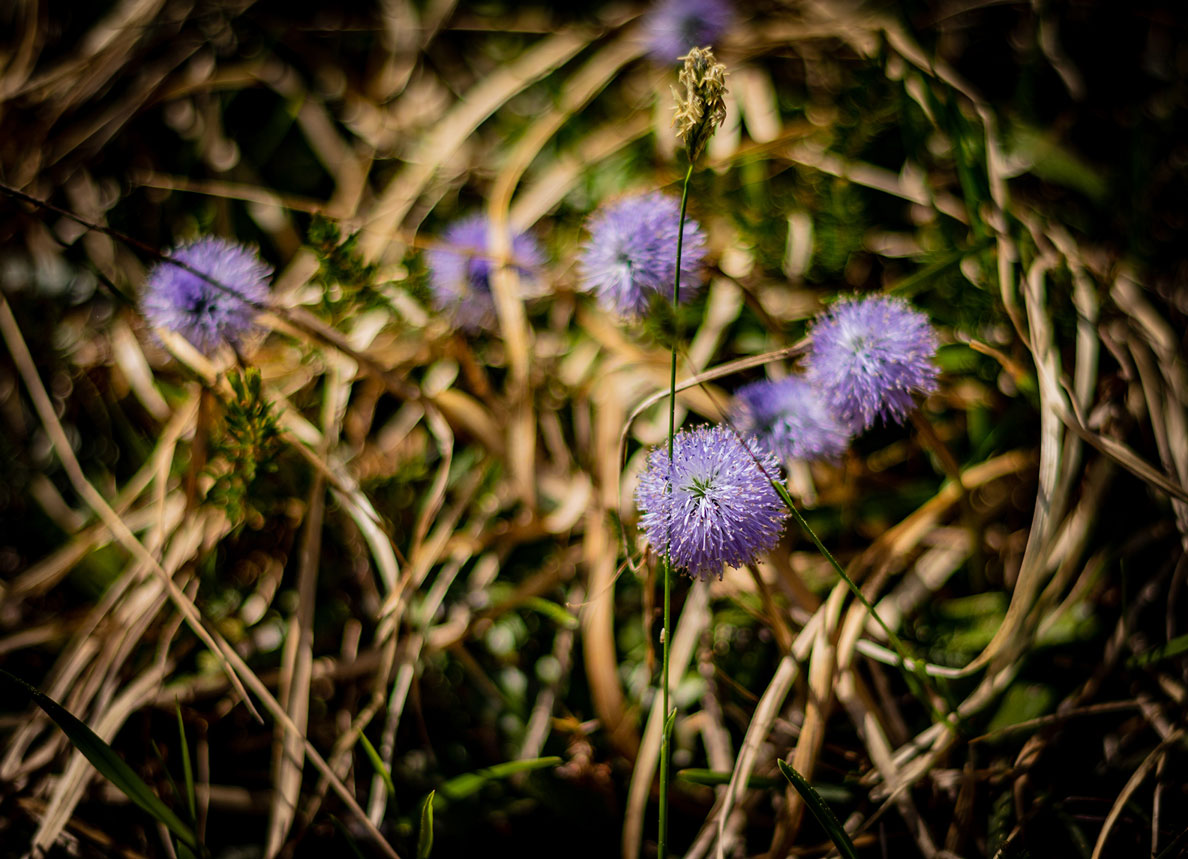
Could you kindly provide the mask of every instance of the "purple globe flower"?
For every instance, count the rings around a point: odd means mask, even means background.
[[[245,334],[253,328],[254,317],[269,295],[268,278],[273,270],[252,249],[215,237],[206,237],[176,247],[168,256],[192,270],[163,260],[157,263],[148,274],[141,300],[142,310],[150,325],[178,332],[204,354],[211,355],[224,341],[237,346]],[[193,272],[201,272],[205,278]]]
[[[724,565],[738,566],[753,561],[776,545],[788,513],[768,477],[780,479],[780,467],[774,456],[762,450],[753,438],[743,440],[727,427],[717,426],[681,431],[674,438],[673,466],[671,470],[666,444],[652,450],[634,496],[642,517],[640,523],[652,548],[662,555],[668,547],[673,565],[700,579],[722,574]]]
[[[937,346],[937,337],[926,315],[899,298],[878,295],[840,301],[814,323],[810,334],[811,344],[807,360],[807,377],[838,416],[858,430],[871,427],[877,419],[902,421],[914,407],[913,393],[929,393],[936,389],[938,370],[933,360]]]
[[[595,293],[600,303],[607,309],[621,316],[635,318],[642,316],[655,295],[671,300],[676,270],[676,247],[680,212],[678,201],[657,191],[619,200],[606,206],[591,219],[589,226],[590,236],[581,253],[582,275],[586,289]],[[705,254],[705,238],[697,222],[687,217],[684,225],[681,267],[681,297],[685,299],[701,287],[701,267]]]
[[[736,393],[735,419],[739,430],[745,435],[753,435],[774,453],[786,459],[816,460],[821,459],[837,459],[848,447],[852,434],[848,424],[837,416],[803,376],[793,376],[777,381],[759,381],[740,388]]]
[[[716,42],[729,27],[733,18],[731,6],[724,0],[660,0],[647,13],[643,22],[649,53],[656,62],[662,64],[673,64],[691,48],[709,46]]]
[[[493,329],[497,318],[490,280],[494,262],[488,250],[487,236],[489,221],[484,215],[473,215],[453,223],[444,233],[441,245],[427,252],[431,286],[438,308],[451,314],[453,323],[467,332]],[[530,235],[518,234],[512,237],[511,261],[522,281],[531,282],[542,263],[542,255],[535,241]]]

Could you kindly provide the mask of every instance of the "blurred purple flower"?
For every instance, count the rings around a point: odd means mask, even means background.
[[[804,377],[794,376],[777,381],[760,381],[744,386],[737,391],[735,417],[739,431],[745,435],[755,435],[759,441],[777,455],[787,459],[813,460],[838,458],[846,450],[852,434],[848,425],[834,413]]]
[[[607,309],[624,317],[638,317],[644,314],[652,298],[657,295],[671,300],[676,269],[676,250],[680,202],[658,191],[621,199],[603,207],[589,222],[590,237],[582,250],[581,259],[582,276],[587,290],[595,292],[600,303]],[[700,270],[705,254],[705,237],[696,221],[686,217],[681,264],[681,298],[686,299],[701,286]]]
[[[490,280],[494,262],[488,251],[487,236],[489,221],[484,215],[472,215],[452,224],[444,233],[441,245],[427,252],[431,286],[438,309],[451,313],[453,323],[469,333],[493,328],[497,318]],[[542,263],[542,255],[534,239],[528,234],[517,234],[512,237],[511,261],[522,281],[531,282]]]
[[[204,354],[210,355],[224,342],[236,345],[253,326],[254,317],[269,295],[268,278],[273,270],[252,249],[215,237],[205,237],[175,248],[168,256],[192,270],[164,261],[158,262],[148,273],[141,300],[142,312],[152,326],[174,331],[182,335]],[[194,271],[204,274],[209,280],[199,276]]]
[[[674,466],[670,469],[666,443],[652,450],[635,494],[637,507],[643,514],[640,523],[652,548],[662,556],[668,547],[673,565],[700,579],[722,574],[724,565],[738,566],[753,561],[776,546],[788,512],[768,478],[780,479],[780,468],[774,456],[762,450],[753,438],[744,441],[727,427],[717,426],[681,431],[674,436]]]
[[[665,65],[674,64],[692,48],[712,46],[730,26],[733,17],[731,5],[723,0],[659,0],[647,13],[643,21],[649,53],[656,62]]]
[[[878,295],[839,301],[815,323],[810,333],[811,345],[807,360],[807,377],[839,417],[851,423],[855,431],[871,427],[877,419],[902,421],[914,407],[913,392],[929,393],[936,389],[938,370],[934,362],[937,337],[926,315],[899,298]]]

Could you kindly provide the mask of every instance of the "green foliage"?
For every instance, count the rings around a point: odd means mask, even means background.
[[[704,312],[704,302],[702,294],[693,295],[687,284],[683,284],[681,302],[674,312],[670,299],[656,293],[650,297],[648,307],[638,326],[639,334],[644,341],[668,350],[675,341],[679,348],[684,348],[685,341],[697,327]]]
[[[382,757],[364,733],[360,731],[359,738],[370,764],[383,781],[389,797],[395,795],[396,791],[390,772],[383,762]]]
[[[1015,684],[1007,690],[999,707],[987,726],[986,733],[993,733],[1017,724],[1042,716],[1052,708],[1055,696],[1051,687],[1039,684]]]
[[[429,859],[432,850],[434,838],[434,803],[436,791],[430,791],[421,804],[420,817],[420,824],[418,830],[417,859]]]
[[[779,769],[801,796],[810,811],[825,830],[844,859],[857,859],[856,849],[851,839],[824,800],[808,781],[792,767],[781,759],[777,761]]]
[[[443,797],[452,800],[460,800],[476,794],[489,781],[505,779],[517,774],[529,772],[540,769],[560,766],[563,760],[559,757],[549,756],[539,758],[511,761],[454,777],[441,786],[440,792]]]
[[[676,773],[676,778],[694,784],[710,786],[728,785],[733,773],[700,768],[688,768],[680,770]],[[850,802],[853,798],[853,792],[844,787],[818,783],[814,788],[824,800],[836,802]],[[746,784],[749,789],[768,790],[779,788],[786,783],[777,779],[752,775]]]
[[[179,740],[181,751],[185,792],[191,821],[197,819],[197,810],[196,793],[193,772],[184,722],[181,711],[180,703],[175,704],[179,735]]]
[[[344,240],[339,226],[333,221],[318,213],[313,217],[308,230],[307,239],[319,262],[319,268],[313,279],[324,287],[323,304],[328,311],[336,312],[353,304],[364,292],[373,286],[378,272],[378,264],[366,262],[358,250],[358,233],[351,234]]]
[[[557,625],[571,630],[580,627],[580,620],[564,608],[554,602],[538,597],[529,597],[524,602],[525,606],[538,612],[554,621]]]
[[[233,523],[241,524],[251,509],[251,490],[258,475],[276,470],[276,460],[280,447],[280,431],[272,405],[263,398],[260,370],[249,367],[242,375],[233,369],[227,376],[234,397],[226,402],[222,432],[215,437],[212,444],[212,458],[207,470],[216,478],[207,496],[207,501],[222,508]]]
[[[866,220],[862,196],[853,184],[839,179],[825,180],[819,208],[814,219],[814,232],[816,243],[812,273],[816,279],[833,280],[841,277],[852,255],[861,249],[864,226]]]
[[[36,688],[0,668],[0,680],[13,694],[31,699],[64,732],[71,743],[96,769],[136,805],[162,824],[184,845],[194,851],[202,849],[192,828],[158,798],[148,785],[128,766],[112,747],[63,707]]]

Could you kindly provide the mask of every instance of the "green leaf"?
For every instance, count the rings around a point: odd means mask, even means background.
[[[1017,684],[1010,687],[1003,696],[1000,705],[985,729],[986,734],[995,734],[1017,724],[1026,722],[1044,715],[1053,709],[1057,696],[1051,687],[1040,684]]]
[[[417,859],[429,859],[430,854],[433,846],[434,834],[433,830],[434,820],[433,808],[436,791],[430,791],[421,804],[420,825],[418,834],[417,853]]]
[[[1102,203],[1109,193],[1108,174],[1078,156],[1076,152],[1062,144],[1051,131],[1018,124],[1009,136],[1007,142],[1010,155],[1027,170],[1042,180],[1078,191],[1098,203]]]
[[[688,768],[677,771],[676,777],[687,782],[709,786],[728,785],[732,776],[732,772],[697,768]],[[815,790],[826,800],[837,802],[846,802],[852,799],[852,792],[843,786],[818,784]],[[758,776],[753,776],[748,779],[747,788],[767,791],[779,787],[784,784],[775,779]]]
[[[133,802],[169,829],[183,844],[194,850],[198,850],[198,841],[193,831],[170,809],[166,806],[109,745],[99,737],[86,725],[53,700],[31,685],[0,668],[0,678],[10,688],[32,699],[67,736],[72,745],[81,752],[94,767]]]
[[[676,778],[695,784],[710,786],[728,785],[733,773],[708,769],[692,768],[679,770],[676,774]],[[753,789],[773,789],[783,784],[774,779],[757,776],[753,776],[748,779],[747,787]]]
[[[185,789],[191,821],[197,821],[196,808],[196,794],[192,768],[185,729],[179,702],[175,700],[175,706],[178,724]]]
[[[395,788],[390,773],[384,764],[381,757],[378,752],[362,731],[360,731],[359,738],[372,766],[380,776],[384,783],[390,798],[395,795]]]
[[[801,796],[814,816],[825,830],[844,859],[857,859],[857,852],[850,838],[818,792],[793,768],[782,759],[777,761],[779,769]]]
[[[548,617],[560,626],[569,629],[575,629],[581,624],[576,617],[561,606],[553,602],[537,597],[530,597],[524,600],[524,605]]]
[[[1127,662],[1127,666],[1133,668],[1147,666],[1163,660],[1178,656],[1188,651],[1188,635],[1182,635],[1170,640],[1163,645],[1152,650],[1131,657]]]
[[[902,278],[893,286],[887,289],[888,293],[906,298],[910,298],[928,286],[935,280],[953,270],[960,270],[961,263],[968,256],[975,255],[990,245],[984,240],[975,243],[970,249],[958,249],[938,258],[915,272]]]
[[[472,795],[480,790],[483,785],[489,781],[506,778],[518,773],[559,766],[562,762],[562,758],[555,756],[512,761],[455,777],[444,784],[440,789],[442,795],[452,800],[461,799]]]

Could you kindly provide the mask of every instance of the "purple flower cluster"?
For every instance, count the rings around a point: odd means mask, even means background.
[[[158,262],[148,274],[141,300],[142,311],[151,325],[179,333],[205,354],[210,355],[224,342],[236,345],[253,328],[255,314],[269,296],[268,279],[272,270],[252,249],[214,237],[205,237],[177,247],[169,255],[171,261]]]
[[[838,302],[816,322],[811,331],[811,348],[807,360],[807,376],[839,418],[848,422],[857,430],[871,428],[877,419],[902,421],[914,407],[913,393],[929,393],[936,389],[938,370],[933,360],[938,341],[926,315],[901,299],[881,295]]]
[[[682,431],[674,436],[671,467],[666,445],[652,450],[634,497],[642,514],[641,525],[653,549],[662,556],[667,549],[673,565],[700,579],[722,574],[725,565],[736,566],[754,561],[775,546],[789,514],[770,481],[781,477],[778,462],[752,439],[744,440],[728,428],[718,426]]]
[[[431,286],[438,308],[451,314],[454,325],[470,333],[494,328],[496,313],[490,278],[495,263],[488,250],[487,236],[489,221],[484,215],[474,215],[455,222],[443,234],[442,245],[427,252]],[[531,282],[542,263],[542,255],[534,239],[528,234],[513,235],[511,251],[512,263],[522,281]]]
[[[853,433],[850,426],[833,412],[815,388],[803,376],[793,376],[777,381],[760,381],[745,386],[736,392],[737,404],[734,417],[739,431],[746,435],[755,435],[762,444],[784,459],[816,460],[821,459],[838,459],[848,446]]]
[[[872,426],[878,419],[902,421],[914,406],[914,394],[935,391],[938,370],[933,360],[938,340],[926,316],[899,298],[878,295],[865,298],[853,298],[837,303],[817,320],[811,331],[806,373],[776,382],[756,382],[737,391],[734,419],[741,432],[755,435],[762,444],[784,459],[835,459],[843,453],[853,435]]]
[[[643,22],[649,53],[656,62],[662,64],[673,64],[692,48],[709,46],[716,42],[731,25],[733,16],[731,6],[724,0],[660,0],[647,13]]]
[[[676,271],[676,248],[680,213],[678,201],[657,191],[622,199],[604,207],[589,223],[590,236],[581,254],[582,277],[587,290],[594,292],[603,307],[623,317],[636,318],[643,315],[654,295],[671,299]],[[681,264],[681,296],[685,299],[701,287],[701,267],[705,254],[705,237],[696,221],[687,217],[684,225]]]

